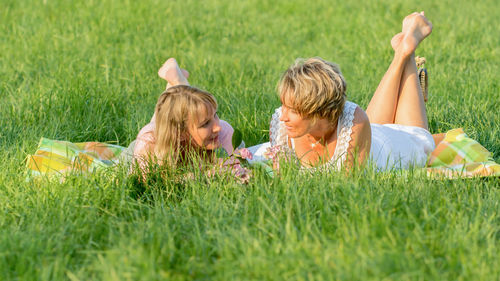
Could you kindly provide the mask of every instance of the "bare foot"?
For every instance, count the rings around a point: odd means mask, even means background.
[[[403,21],[403,33],[404,35],[401,43],[398,49],[400,49],[404,56],[408,56],[414,53],[420,42],[424,40],[432,31],[432,25],[425,16],[423,12],[419,13],[414,13],[406,17]]]
[[[188,79],[190,75],[190,73],[185,69],[181,68],[181,70],[180,68],[181,72],[186,79]],[[161,74],[165,75],[166,73],[167,72],[162,72],[164,73],[160,74],[160,70],[159,69],[158,74],[162,79],[166,80],[168,79],[164,76],[160,76],[161,75],[163,75]]]
[[[398,50],[397,49],[402,41],[402,40],[404,36],[403,32],[401,32],[397,34],[391,39],[391,45],[394,50]]]
[[[189,85],[187,78],[189,74],[186,70],[180,69],[180,68],[175,58],[169,58],[161,67],[158,72],[159,77],[165,79],[168,83],[167,88],[171,86],[182,85]]]
[[[407,16],[403,19],[402,26],[402,33],[406,33],[409,29],[412,24],[412,19],[415,17],[421,16],[425,17],[425,12],[423,11],[419,12],[415,12]]]

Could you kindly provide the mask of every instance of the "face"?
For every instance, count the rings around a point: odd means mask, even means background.
[[[188,127],[188,131],[191,143],[197,146],[208,150],[212,150],[220,147],[219,137],[219,133],[221,129],[220,125],[220,121],[215,108],[210,106],[210,108],[199,114],[195,120],[190,120],[190,124]]]
[[[290,108],[283,104],[282,106],[282,110],[281,114],[280,121],[284,122],[287,131],[287,135],[292,138],[297,138],[302,136],[310,132],[314,125],[311,118],[304,118],[297,112],[292,108]]]

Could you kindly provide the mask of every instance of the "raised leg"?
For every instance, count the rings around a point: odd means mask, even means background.
[[[404,36],[399,47],[405,53],[409,53],[408,59],[405,66],[401,80],[400,91],[394,120],[394,124],[398,124],[421,127],[428,130],[428,122],[423,94],[418,78],[414,52],[420,42],[432,32],[432,24],[426,19],[423,13],[414,13],[404,19],[403,24],[403,30]]]
[[[389,67],[378,86],[366,110],[367,115],[371,123],[386,124],[394,123],[395,116],[399,97],[399,93],[402,75],[407,59],[396,52]],[[402,40],[403,34],[399,33],[391,39],[391,44],[396,51],[396,46],[400,46],[400,41]]]
[[[185,70],[180,68],[175,58],[169,58],[162,66],[158,71],[159,77],[167,81],[166,89],[171,88],[169,87],[180,85],[190,85],[187,79],[189,77],[189,73]],[[151,119],[151,123],[155,121],[155,115],[154,113]]]
[[[414,56],[414,52],[420,42],[432,32],[432,24],[427,20],[423,13],[414,13],[406,17],[403,22],[403,31],[392,38],[391,44],[395,51],[393,60],[372,98],[367,109],[367,114],[371,123],[387,124],[393,123],[423,127],[427,129],[427,119],[425,111],[425,107],[417,75]]]
[[[400,92],[395,115],[394,123],[397,124],[421,127],[428,130],[428,123],[424,99],[418,78],[416,65],[414,55],[411,55],[406,64],[403,73],[401,81]]]
[[[175,58],[169,58],[161,67],[158,72],[159,77],[167,81],[166,89],[172,86],[181,85],[189,85],[187,78],[189,77],[189,73],[185,69],[181,69],[178,64]]]

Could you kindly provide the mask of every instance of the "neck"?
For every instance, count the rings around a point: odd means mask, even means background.
[[[318,120],[314,130],[310,130],[312,131],[306,135],[309,139],[310,141],[319,142],[326,142],[331,139],[331,138],[336,132],[336,125],[337,124],[333,125],[328,121],[324,119],[320,119],[322,120]]]

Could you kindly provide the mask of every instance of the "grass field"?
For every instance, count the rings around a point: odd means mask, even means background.
[[[40,137],[74,141],[110,141],[125,146],[133,140],[141,127],[149,121],[157,98],[165,86],[155,73],[165,59],[173,56],[191,73],[190,82],[213,93],[218,100],[220,116],[242,132],[247,146],[268,141],[268,125],[271,113],[280,104],[275,89],[280,74],[298,57],[320,56],[340,64],[348,82],[348,99],[365,107],[391,59],[390,38],[399,31],[402,18],[414,10],[424,10],[435,26],[432,35],[419,47],[418,54],[426,57],[430,78],[430,100],[427,107],[432,133],[460,127],[494,153],[495,160],[500,162],[500,7],[496,1],[371,1],[194,1],[126,0],[52,1],[0,0],[0,238],[0,280],[357,280],[500,280],[500,179],[430,180],[418,170],[390,174],[356,173],[348,177],[336,174],[312,178],[285,171],[279,178],[271,179],[256,170],[254,180],[246,186],[221,179],[195,181],[180,185],[168,182],[152,185],[139,199],[125,168],[65,180],[25,182],[24,160],[28,153],[33,153]]]

